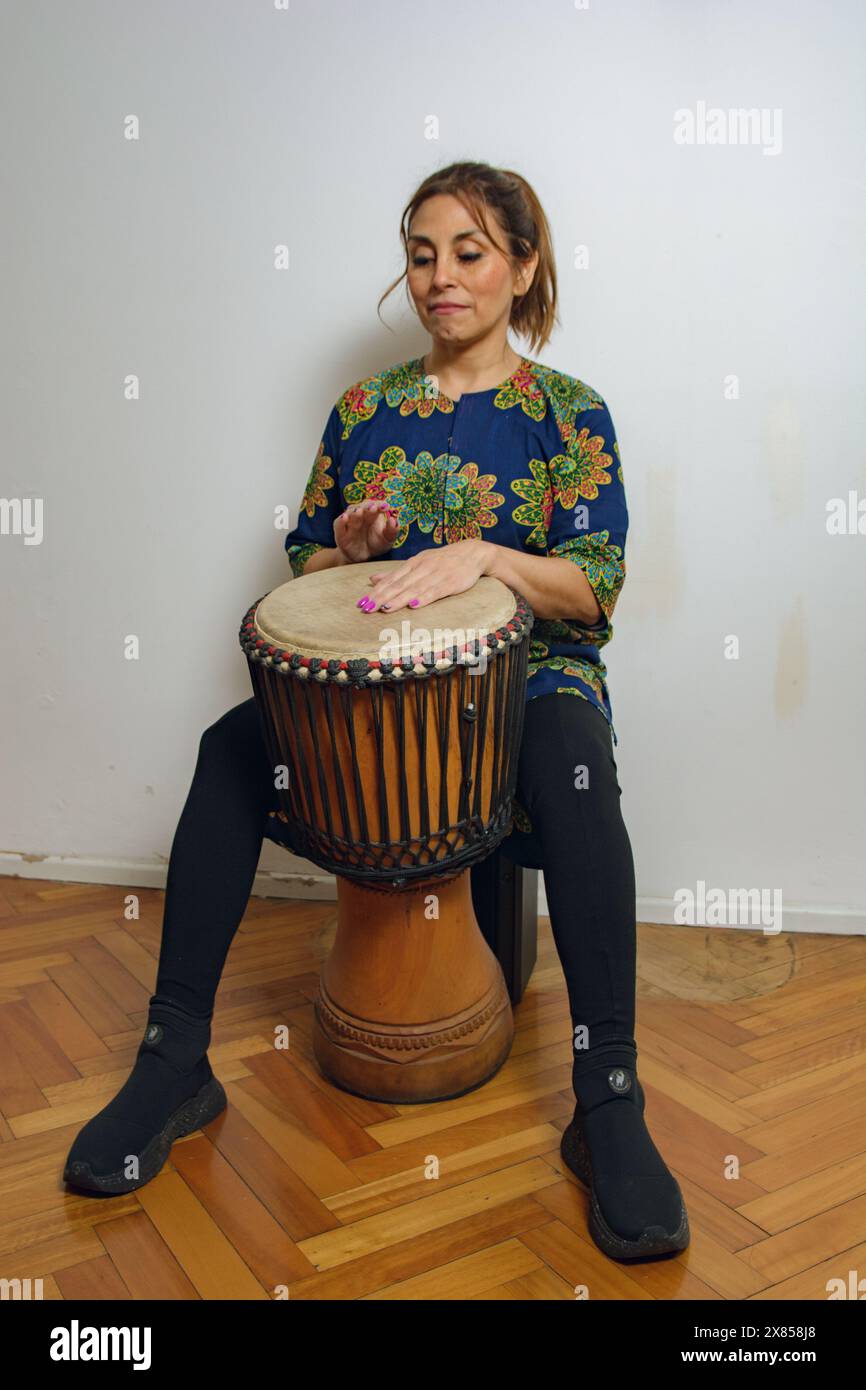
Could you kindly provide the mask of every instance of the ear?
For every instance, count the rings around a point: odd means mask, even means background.
[[[516,296],[521,296],[529,291],[533,282],[539,259],[539,254],[536,250],[529,259],[521,262],[515,272],[514,281],[514,292]]]

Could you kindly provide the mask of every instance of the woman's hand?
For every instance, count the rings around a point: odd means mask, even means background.
[[[392,611],[407,606],[413,608],[424,606],[438,599],[466,591],[488,570],[493,552],[492,543],[477,539],[469,539],[429,550],[425,550],[406,560],[392,573],[377,573],[373,571],[368,575],[369,589],[365,597],[369,601],[358,603],[369,613],[377,610]]]
[[[364,562],[375,558],[391,548],[400,528],[396,514],[387,502],[367,498],[364,502],[347,507],[334,523],[334,538],[336,546],[350,563]]]

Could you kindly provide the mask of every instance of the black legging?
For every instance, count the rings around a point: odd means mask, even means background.
[[[531,819],[532,835],[514,830],[504,845],[508,855],[543,870],[553,935],[566,980],[573,1027],[586,1026],[591,1049],[613,1038],[633,1037],[635,1013],[636,933],[634,864],[629,838],[621,813],[619,787],[609,726],[603,715],[581,696],[553,693],[527,701],[515,796]],[[192,784],[174,836],[167,879],[163,932],[156,990],[194,1013],[210,1014],[228,950],[246,907],[258,863],[269,811],[277,807],[274,776],[262,737],[258,713],[253,697],[231,709],[202,733]]]

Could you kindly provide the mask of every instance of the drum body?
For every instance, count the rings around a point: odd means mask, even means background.
[[[474,1088],[498,1068],[510,1048],[513,1026],[501,969],[481,936],[472,910],[468,868],[495,848],[509,831],[523,721],[531,613],[521,596],[486,575],[463,594],[393,615],[357,609],[370,566],[339,566],[288,581],[249,609],[240,630],[278,795],[281,840],[293,851],[337,876],[339,909],[336,945],[322,975],[314,1036],[317,1060],[331,1080],[359,1094],[386,1100],[436,1099]],[[377,561],[377,572],[401,562]]]

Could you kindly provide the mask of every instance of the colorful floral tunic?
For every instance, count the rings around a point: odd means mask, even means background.
[[[527,699],[554,692],[585,698],[602,712],[616,741],[605,670],[598,650],[612,638],[612,613],[625,577],[624,552],[628,518],[618,446],[610,413],[602,397],[582,381],[524,357],[502,385],[450,400],[425,373],[421,357],[389,368],[348,388],[330,412],[302,499],[298,526],[286,536],[285,546],[296,577],[315,550],[334,546],[333,521],[348,505],[368,499],[386,500],[395,510],[401,527],[385,559],[406,559],[425,549],[474,537],[533,555],[566,557],[584,571],[604,616],[593,626],[571,617],[534,620],[529,656]]]

